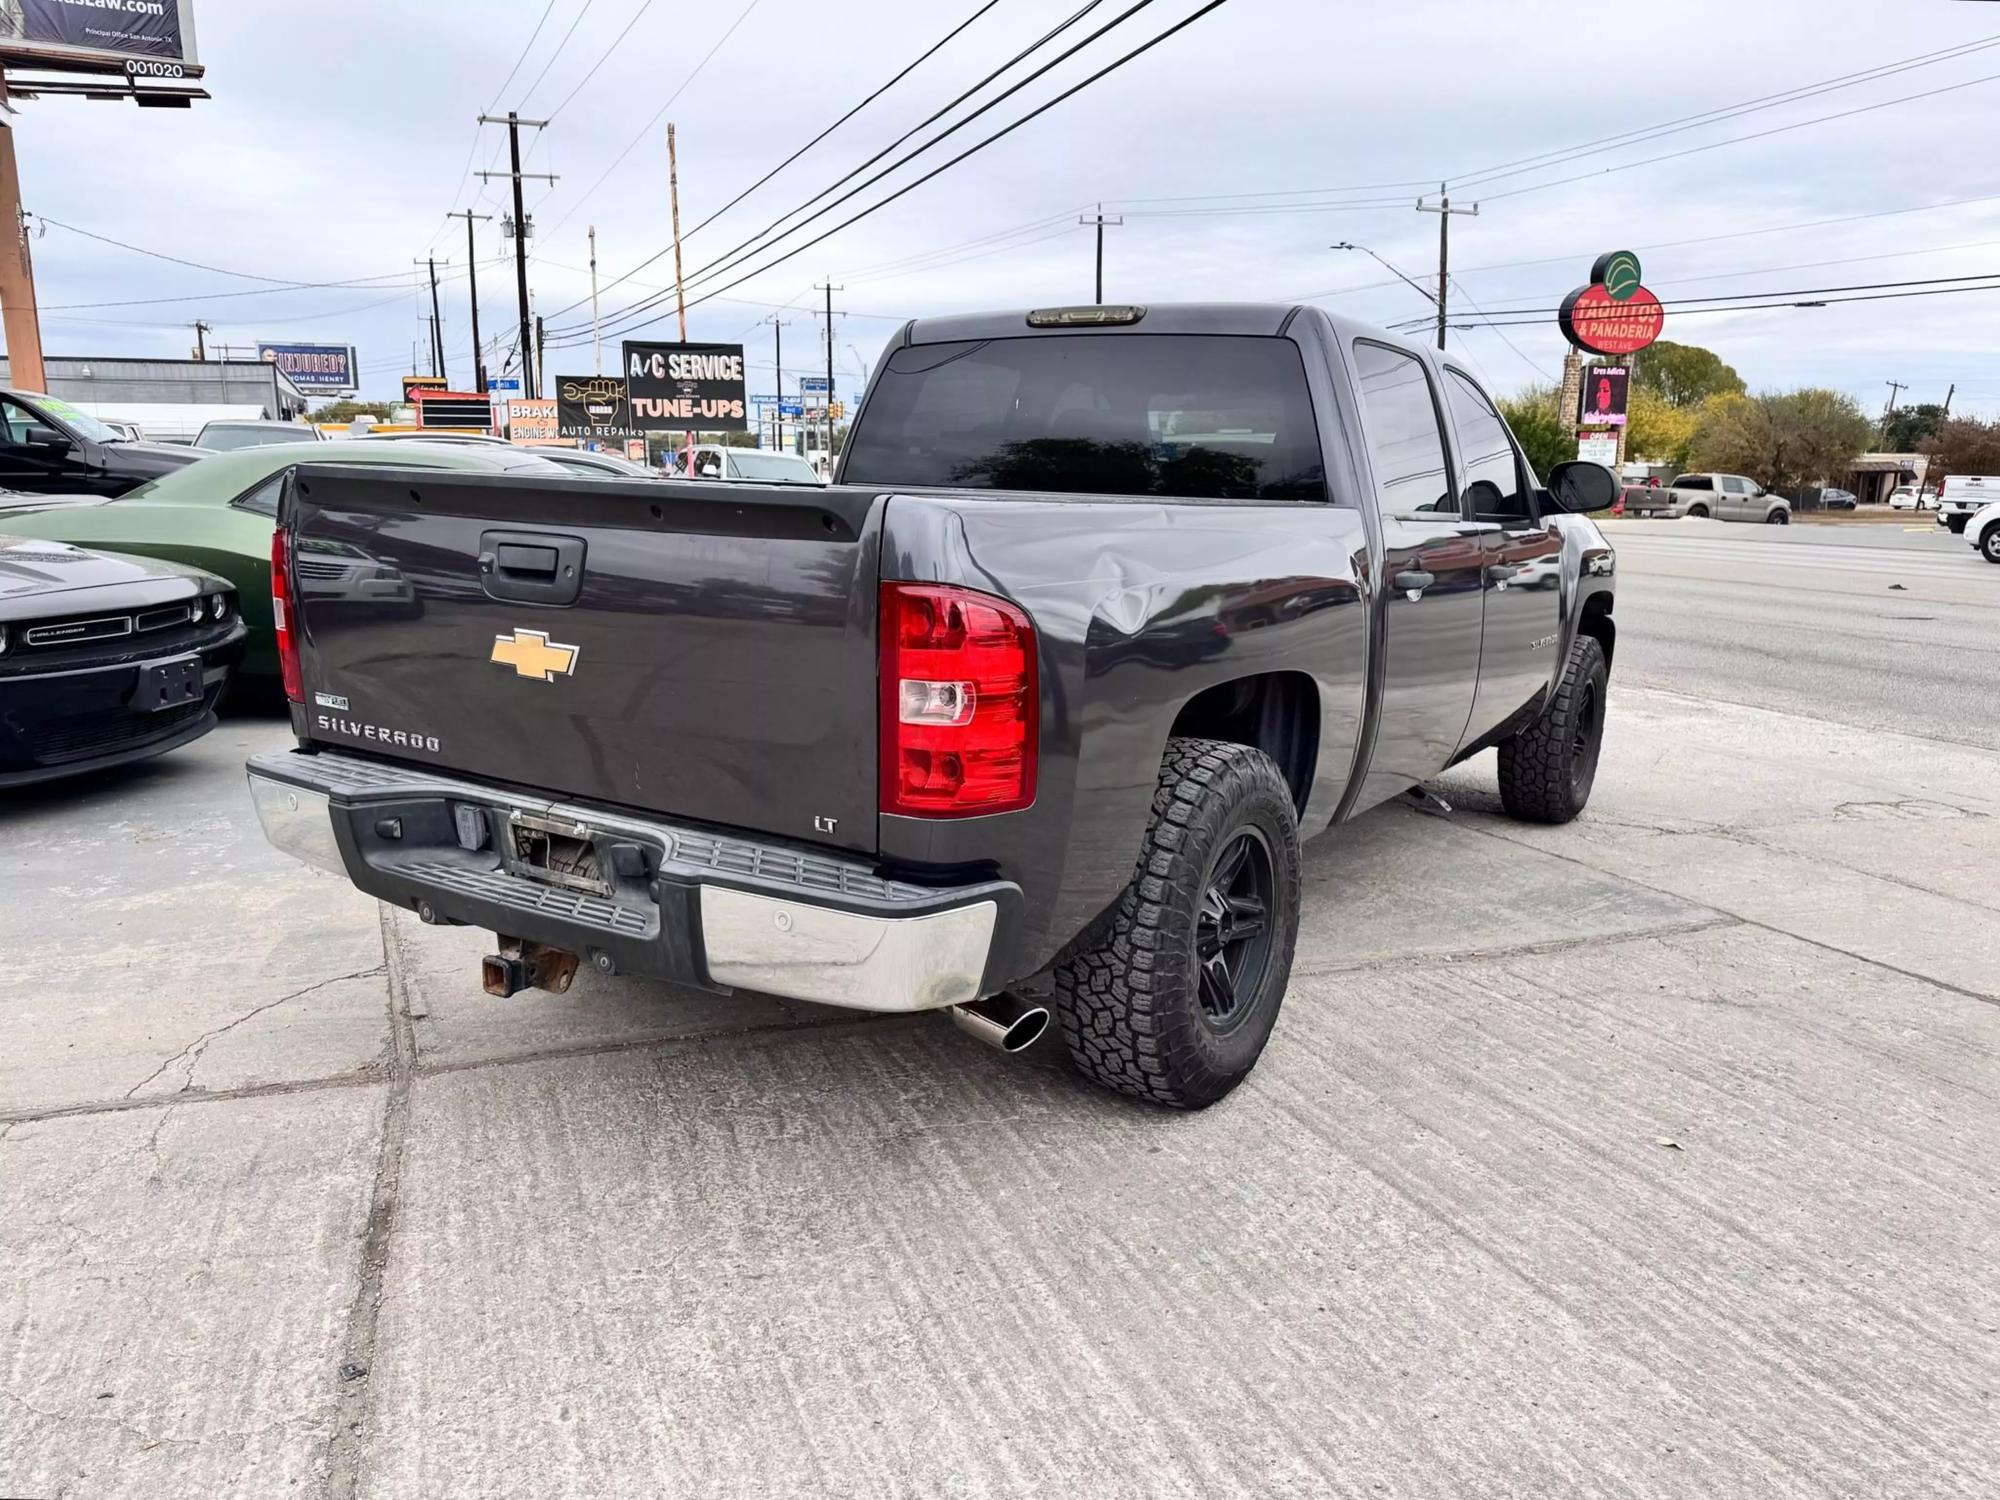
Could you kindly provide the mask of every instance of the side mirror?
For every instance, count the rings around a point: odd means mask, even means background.
[[[72,441],[65,435],[51,428],[40,425],[31,425],[25,429],[23,441],[26,445],[47,449],[58,455],[69,452],[73,446]]]
[[[1595,462],[1576,460],[1557,464],[1550,472],[1547,489],[1566,512],[1582,514],[1607,509],[1613,505],[1621,493],[1620,481],[1608,467]]]

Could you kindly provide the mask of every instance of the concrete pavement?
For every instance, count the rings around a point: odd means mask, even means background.
[[[1621,644],[1606,757],[1590,813],[1567,829],[1524,828],[1495,811],[1489,756],[1442,780],[1449,816],[1394,805],[1311,847],[1299,967],[1272,1047],[1247,1085],[1202,1116],[1169,1116],[1088,1088],[1047,1048],[1009,1062],[930,1016],[891,1020],[581,976],[570,996],[483,997],[472,965],[485,940],[396,918],[262,846],[240,788],[243,754],[284,740],[282,725],[245,719],[147,770],[5,804],[0,1130],[0,1495],[871,1495],[1988,1496],[2000,1487],[2000,1282],[1990,1272],[2000,1228],[2000,770],[1993,693],[1934,705],[1938,737],[1885,731],[1903,688],[1862,673],[1848,703],[1746,706],[1768,679],[1747,648],[1675,674],[1665,655],[1720,574],[1734,603],[1792,586],[1719,554],[1673,555],[1622,530]],[[1788,609],[1840,652],[1875,653],[1874,562],[1850,579],[1819,560]],[[1927,611],[1984,607],[1913,571]]]

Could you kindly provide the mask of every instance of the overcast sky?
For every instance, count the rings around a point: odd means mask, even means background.
[[[1451,221],[1456,309],[1552,308],[1602,249],[1633,247],[1662,299],[1892,282],[2000,268],[2000,5],[1941,0],[1506,0],[1231,0],[1140,58],[875,215],[689,312],[690,338],[748,342],[755,386],[769,389],[772,312],[783,311],[788,390],[801,362],[824,366],[813,282],[837,282],[836,366],[847,374],[872,361],[900,318],[957,310],[1091,300],[1092,234],[1072,221],[1098,199],[1126,222],[1107,231],[1108,300],[1309,298],[1371,322],[1422,317],[1427,303],[1342,239],[1363,244],[1418,280],[1435,278],[1438,219],[1414,211],[1417,187],[1993,37],[1990,49],[1453,190],[1482,212]],[[289,338],[355,343],[370,395],[393,394],[429,305],[411,258],[447,255],[444,325],[451,374],[469,379],[465,228],[446,209],[500,214],[508,185],[469,174],[505,167],[505,130],[473,124],[491,106],[554,120],[527,148],[535,221],[531,289],[552,330],[585,326],[581,344],[550,352],[551,374],[590,372],[586,228],[596,225],[606,315],[671,283],[671,254],[611,285],[669,242],[665,121],[677,122],[686,263],[691,275],[843,175],[1076,9],[1083,0],[1002,0],[856,118],[712,224],[704,220],[977,9],[983,0],[758,1],[698,73],[746,1],[555,0],[530,48],[546,0],[431,0],[325,6],[197,0],[196,27],[212,100],[178,113],[52,97],[21,104],[15,122],[25,208],[53,221],[229,271],[307,283],[379,278],[360,288],[283,288],[137,255],[51,225],[33,248],[49,353],[186,353],[199,316],[218,344]],[[1905,401],[1937,400],[1957,381],[1954,411],[2000,413],[2000,291],[1814,309],[1668,316],[1667,337],[1712,346],[1757,389],[1832,384],[1878,411],[1897,379]],[[818,233],[1197,9],[1202,0],[1158,0],[931,153],[781,246]],[[1554,377],[1564,347],[1549,314],[1532,325],[1451,335],[1499,390]],[[478,226],[483,333],[511,348],[516,299],[498,220]],[[1131,3],[1105,0],[1040,57],[1080,39]],[[1733,140],[1648,166],[1626,163]],[[1372,206],[1299,209],[1335,197]],[[673,337],[671,317],[639,336]]]

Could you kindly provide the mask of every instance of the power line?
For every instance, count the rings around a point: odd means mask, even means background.
[[[581,22],[594,4],[594,0],[583,0],[582,6],[554,50],[522,97],[523,109],[532,98],[536,90],[565,49]]]
[[[1888,300],[1898,296],[1937,294],[1958,291],[2000,290],[2000,271],[1952,277],[1937,277],[1884,282],[1661,300],[1661,307],[1675,310],[1678,317],[1700,312],[1748,310],[1766,306],[1814,305],[1820,302]],[[1485,321],[1452,324],[1456,328],[1543,326],[1557,308],[1500,308],[1485,315]],[[1421,326],[1431,320],[1425,318],[1399,321]],[[1834,296],[1843,293],[1873,293],[1878,295]],[[1905,288],[1924,288],[1916,292],[1896,290]],[[1972,286],[1972,282],[1996,284]],[[1730,304],[1722,306],[1696,304]]]
[[[549,118],[552,122],[576,96],[615,51],[639,20],[651,7],[655,0],[641,0],[641,3],[623,28],[562,101],[550,111]]]
[[[714,290],[690,301],[689,307],[710,299],[772,269],[893,202],[1018,129],[1109,75],[1225,4],[1228,0],[1210,0],[1192,13],[979,142],[889,195],[814,238]],[[657,317],[627,328],[647,326],[662,319]]]
[[[765,184],[860,111],[906,77],[996,5],[998,0],[988,1],[935,43],[755,182],[687,232],[686,238],[738,204],[747,196]],[[609,283],[603,290],[618,286],[668,253],[668,246]],[[554,319],[580,306],[583,299],[547,315]]]
[[[285,289],[353,287],[407,276],[407,272],[384,273],[373,276],[331,281],[311,281],[272,277],[214,266],[138,246],[69,224],[37,213],[39,221],[81,236],[136,254],[219,275],[267,283]]]
[[[534,28],[510,70],[484,112],[490,113],[513,80],[532,49],[554,7],[555,0],[548,0]],[[450,209],[456,209],[459,197],[471,175],[482,133],[476,125],[474,136],[458,181],[452,193]],[[450,222],[451,214],[449,209],[425,248],[432,248]],[[480,193],[483,197],[484,185],[482,181]]]
[[[612,161],[600,176],[569,208],[548,232],[551,237],[602,185],[702,71],[708,63],[763,0],[747,0],[744,8],[716,42]]]
[[[1794,301],[1752,302],[1723,306],[1684,308],[1676,314],[1681,317],[1718,313],[1813,309],[1848,303],[1870,302],[1975,292],[2000,291],[2000,279],[1996,279],[1988,284],[1975,286],[1940,286],[1911,291],[1873,293],[1847,296],[1833,296]],[[1505,322],[1471,323],[1454,323],[1452,327],[1460,331],[1519,326],[1546,326],[1546,319],[1525,319]],[[2000,278],[2000,271],[1992,275]]]
[[[1088,0],[1080,7],[880,150],[772,221],[769,225],[691,272],[686,279],[690,284],[725,272],[749,256],[760,252],[759,242],[771,240],[781,224],[832,193],[964,102],[1099,6],[1104,0]],[[968,124],[1154,0],[1137,0],[1136,4],[1102,28],[884,170],[775,236],[782,240],[847,201]],[[612,315],[616,318],[629,317],[658,304],[659,297],[641,299]],[[667,254],[667,246],[641,264],[640,270]]]

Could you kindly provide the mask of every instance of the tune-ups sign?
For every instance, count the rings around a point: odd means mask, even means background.
[[[1657,298],[1641,284],[1639,260],[1630,250],[1602,254],[1591,267],[1591,284],[1569,293],[1559,308],[1559,325],[1571,344],[1585,351],[1609,355],[1629,355],[1649,346],[1662,334],[1665,313]]]
[[[623,349],[632,427],[643,431],[748,430],[747,380],[742,345],[626,342]]]

